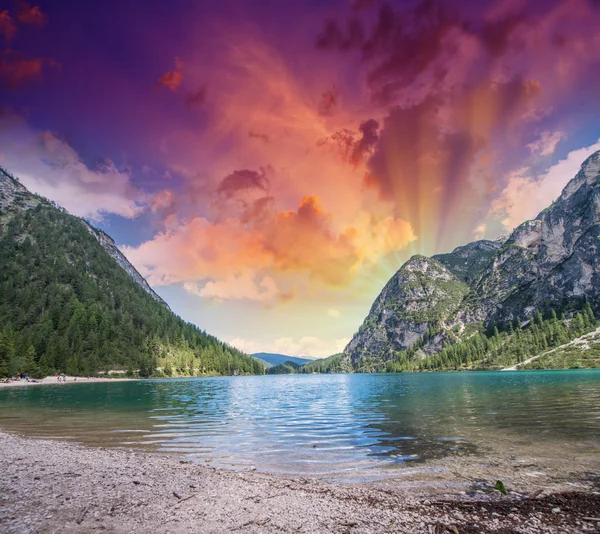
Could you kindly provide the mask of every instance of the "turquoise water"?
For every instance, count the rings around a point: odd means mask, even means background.
[[[0,426],[34,435],[71,439],[94,445],[137,447],[142,446],[184,455],[189,459],[237,469],[255,465],[258,469],[271,472],[320,474],[418,463],[452,454],[474,454],[491,439],[513,439],[544,443],[588,442],[597,447],[600,440],[600,371],[576,371],[323,375],[292,375],[111,382],[4,389],[0,391]]]

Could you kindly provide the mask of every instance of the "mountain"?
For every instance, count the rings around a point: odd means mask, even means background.
[[[59,371],[77,375],[85,375],[112,369],[138,370],[144,376],[163,373],[170,375],[252,373],[264,373],[264,366],[252,358],[218,340],[176,316],[121,253],[108,235],[47,200],[31,193],[7,171],[0,169],[0,376],[12,375],[19,371],[42,375]]]
[[[261,352],[250,355],[264,363],[267,367],[274,366],[290,361],[299,365],[305,364],[314,360],[314,358],[298,357],[294,357],[281,354]]]
[[[302,373],[302,365],[296,363],[288,360],[280,364],[270,367],[266,370],[266,374],[295,374]]]
[[[539,311],[547,314],[538,321],[550,320],[550,310],[567,314],[563,328],[589,302],[589,310],[583,316],[591,329],[593,314],[600,310],[600,152],[596,152],[584,162],[579,173],[568,183],[557,200],[534,219],[521,224],[507,237],[492,241],[479,241],[457,248],[452,252],[431,257],[413,256],[403,265],[384,287],[357,333],[345,349],[344,353],[355,369],[389,361],[418,361],[439,353],[446,347],[464,342],[476,334],[488,332],[495,326],[501,330],[512,324],[514,329],[529,325]],[[583,330],[572,328],[568,332],[574,336]]]
[[[305,364],[302,368],[302,373],[310,374],[315,373],[347,373],[352,371],[352,370],[348,363],[347,359],[343,353],[339,353],[330,356],[326,358],[318,359]]]
[[[303,366],[291,361],[287,360],[275,366],[269,367],[266,372],[269,374],[313,374],[336,373],[347,373],[352,371],[348,364],[347,360],[342,353],[323,358],[306,362]]]

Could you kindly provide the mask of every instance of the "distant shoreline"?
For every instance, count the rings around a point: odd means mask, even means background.
[[[193,376],[153,377],[143,378],[135,377],[131,378],[127,377],[82,377],[66,376],[66,382],[59,382],[56,376],[50,376],[40,379],[35,379],[35,382],[27,381],[23,379],[6,383],[0,381],[0,390],[9,388],[20,387],[29,387],[47,385],[81,384],[90,383],[100,383],[129,382],[143,380],[173,380],[197,378],[212,378],[227,377],[231,375],[205,375],[203,376]],[[404,371],[393,373],[387,373],[383,372],[375,373],[356,372],[334,373],[302,373],[251,375],[237,375],[240,376],[293,376],[344,375],[363,374],[367,375],[371,374],[390,375],[412,373],[419,374],[424,373],[428,374],[445,373],[463,373],[502,372],[510,371],[519,373],[549,371],[596,371],[600,370],[599,368],[569,368],[559,369],[555,368],[539,369],[519,369],[506,368],[504,369],[465,369],[436,371],[426,370]]]

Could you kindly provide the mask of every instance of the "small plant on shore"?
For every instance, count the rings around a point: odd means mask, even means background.
[[[505,486],[503,482],[501,480],[497,480],[495,485],[494,489],[499,491],[504,495],[508,495],[508,491]]]

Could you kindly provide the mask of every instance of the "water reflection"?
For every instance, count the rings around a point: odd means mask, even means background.
[[[294,473],[333,473],[422,461],[450,454],[471,454],[487,439],[487,434],[511,433],[533,440],[600,440],[600,371],[575,372],[398,374],[394,375],[300,375],[147,381],[34,387],[0,391],[0,425],[37,435],[65,437],[96,445],[143,446],[188,455],[191,459],[237,469],[254,465],[264,471]]]

